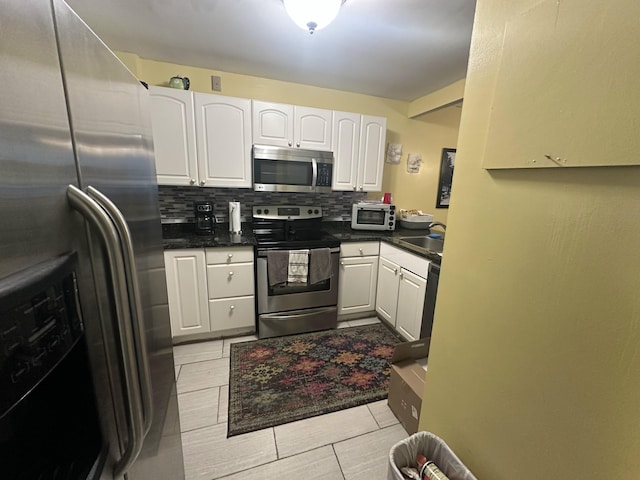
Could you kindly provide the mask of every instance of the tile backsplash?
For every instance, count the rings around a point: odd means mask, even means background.
[[[217,222],[228,222],[228,201],[239,201],[241,205],[241,213],[242,221],[250,221],[253,205],[282,205],[286,204],[303,205],[320,205],[323,209],[323,217],[327,220],[343,220],[350,219],[352,204],[366,199],[366,193],[356,192],[306,193],[255,192],[251,189],[205,188],[159,185],[159,201],[162,221],[166,223],[178,221],[194,222],[193,203],[197,201],[210,201],[214,203],[214,212]]]

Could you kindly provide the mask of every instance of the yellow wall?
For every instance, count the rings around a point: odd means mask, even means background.
[[[540,0],[478,0],[461,123],[452,197],[420,426],[443,437],[480,480],[515,480],[616,478],[630,480],[640,478],[640,271],[640,192],[640,168],[633,167],[487,171],[481,167],[505,20]],[[557,2],[579,16],[593,7],[587,2]],[[618,0],[610,7],[619,12],[621,25],[630,5]],[[611,54],[603,44],[600,51],[579,52],[592,59]],[[606,102],[607,91],[599,91],[581,101]],[[539,25],[528,34],[543,35],[554,21]],[[620,72],[597,71],[598,75],[616,75]],[[618,122],[618,118],[602,118],[601,122]],[[562,71],[548,72],[550,81]],[[638,75],[627,75],[627,81],[635,82]],[[529,45],[526,38],[521,38],[521,46]]]
[[[446,222],[448,210],[435,208],[441,148],[455,148],[459,121],[460,109],[454,107],[413,119],[407,118],[409,102],[400,101],[305,85],[200,68],[166,63],[140,58],[135,54],[124,52],[116,52],[123,62],[140,79],[151,85],[166,86],[169,78],[175,75],[190,77],[192,91],[211,93],[211,75],[220,76],[222,81],[222,94],[232,96],[336,110],[355,112],[387,117],[387,143],[403,143],[403,157],[400,165],[385,164],[385,171],[383,179],[383,191],[393,192],[394,201],[399,208],[416,208],[434,214],[435,219]],[[409,174],[406,170],[407,153],[422,153],[423,165],[419,174]],[[382,193],[370,193],[370,198],[381,198]]]
[[[465,79],[462,79],[439,90],[414,100],[410,104],[408,110],[408,117],[414,118],[420,115],[442,108],[443,106],[452,105],[462,101],[464,93]]]
[[[412,142],[403,142],[403,156],[400,164],[385,164],[383,180],[383,191],[393,192],[393,201],[399,208],[418,209],[434,215],[434,219],[447,223],[447,209],[435,209],[438,186],[442,148],[456,148],[457,142],[461,111],[460,107],[449,107],[420,116],[416,120],[407,122],[404,133]],[[421,153],[423,162],[419,172],[411,174],[407,173],[407,157],[408,153]],[[457,186],[454,173],[452,192],[452,199],[456,194]]]

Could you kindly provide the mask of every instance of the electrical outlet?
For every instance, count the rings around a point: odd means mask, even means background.
[[[219,76],[211,76],[211,87],[213,91],[221,91],[221,77]]]

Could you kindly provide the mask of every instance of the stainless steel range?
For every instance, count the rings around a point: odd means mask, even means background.
[[[321,225],[322,207],[287,205],[253,206],[253,229],[257,244],[256,251],[256,270],[258,321],[258,336],[263,338],[335,328],[337,324],[337,308],[340,241],[323,231]]]

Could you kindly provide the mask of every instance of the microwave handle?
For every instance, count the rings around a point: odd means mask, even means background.
[[[314,157],[314,159],[312,159],[312,187],[316,187],[317,185],[317,178],[318,172],[317,161]]]

